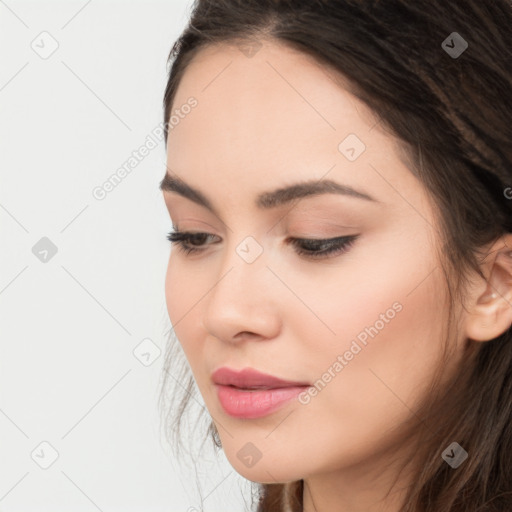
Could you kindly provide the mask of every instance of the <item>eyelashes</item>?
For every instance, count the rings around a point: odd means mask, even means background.
[[[293,245],[296,253],[300,256],[311,259],[323,259],[347,252],[360,235],[349,235],[326,239],[317,239],[291,238],[287,239],[286,243]],[[177,246],[181,252],[187,255],[197,254],[204,251],[206,241],[216,237],[208,233],[180,231],[176,229],[168,233],[167,238],[172,244]]]
[[[205,238],[214,236],[207,233],[202,233],[182,232],[177,230],[173,230],[167,235],[167,239],[173,244],[177,245],[180,249],[182,251],[187,254],[198,252],[200,252],[203,250],[200,246],[204,246],[204,242],[200,243]],[[190,243],[195,242],[192,244]]]

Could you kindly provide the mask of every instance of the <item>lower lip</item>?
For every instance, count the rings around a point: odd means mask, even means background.
[[[264,390],[257,390],[251,391],[223,385],[216,385],[219,400],[225,412],[233,417],[251,419],[265,416],[277,410],[290,400],[294,398],[309,386],[301,386],[277,388]]]

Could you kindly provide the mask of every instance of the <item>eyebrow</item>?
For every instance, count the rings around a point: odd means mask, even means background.
[[[258,209],[269,209],[274,208],[304,197],[330,193],[339,194],[369,201],[380,202],[374,198],[363,192],[357,190],[347,185],[344,185],[331,180],[309,180],[282,187],[271,191],[262,192],[257,196],[255,204]],[[180,177],[166,173],[159,186],[161,191],[170,192],[174,192],[206,208],[212,212],[216,213],[211,201],[200,191],[194,188],[182,180]]]

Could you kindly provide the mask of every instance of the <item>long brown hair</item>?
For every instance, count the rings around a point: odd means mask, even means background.
[[[429,191],[437,210],[442,244],[439,255],[447,286],[447,343],[456,320],[453,316],[454,304],[464,304],[464,287],[472,270],[484,278],[480,268],[481,248],[512,231],[512,205],[504,192],[512,182],[512,5],[510,0],[198,0],[193,3],[190,21],[169,53],[170,70],[164,97],[164,122],[168,124],[176,91],[187,66],[201,48],[213,44],[252,44],[259,39],[273,40],[308,54],[346,79],[350,92],[366,103],[379,118],[382,127],[399,139],[401,157]],[[512,328],[495,339],[484,343],[470,343],[457,373],[440,387],[443,364],[432,381],[431,392],[415,410],[416,429],[421,435],[415,447],[419,462],[401,512],[512,512]],[[303,480],[286,484],[259,484],[258,512],[302,511]],[[181,421],[194,387],[193,377],[183,367],[178,387],[185,388],[177,414],[166,414],[166,431],[179,437]],[[454,471],[440,455],[455,440],[470,454],[467,460]],[[177,353],[170,344],[166,357],[161,403],[168,399],[167,385]],[[450,54],[448,47],[455,46],[449,36],[463,39],[469,45],[461,55]],[[217,447],[222,447],[213,421],[207,429]],[[449,357],[448,342],[443,357]]]

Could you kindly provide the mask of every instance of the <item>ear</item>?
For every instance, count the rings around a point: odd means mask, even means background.
[[[479,281],[472,287],[468,300],[467,315],[465,323],[465,333],[467,337],[475,341],[487,341],[496,338],[508,329],[512,324],[512,234],[507,234],[491,245],[481,265],[482,272],[488,278],[484,281],[479,275]]]

